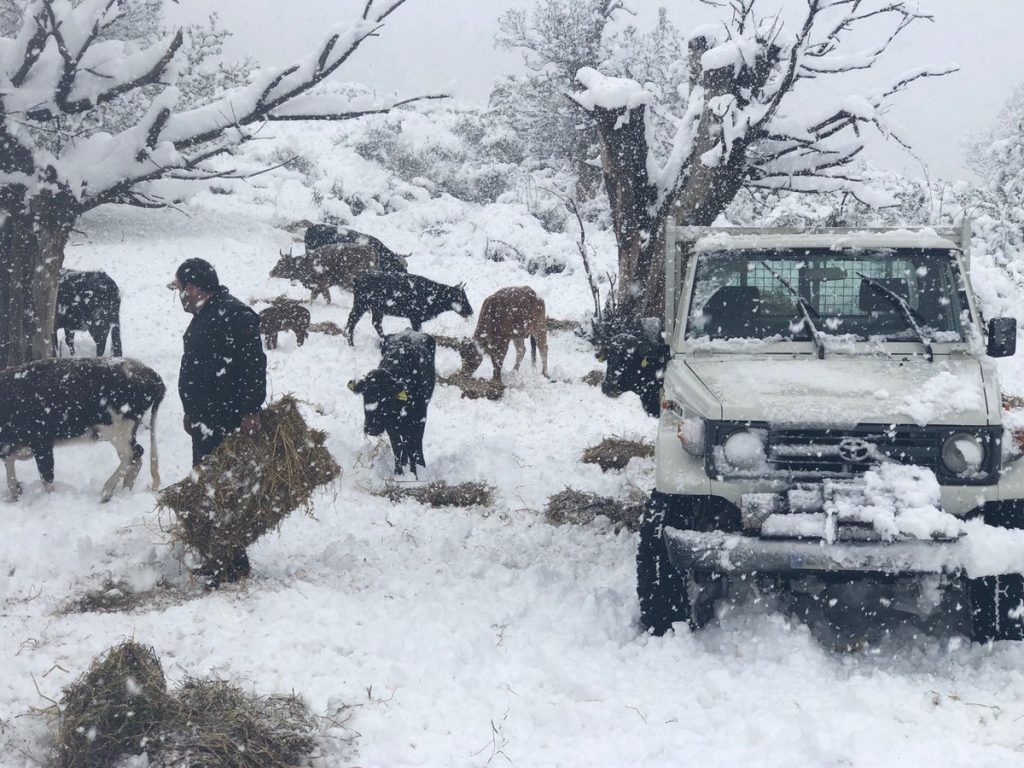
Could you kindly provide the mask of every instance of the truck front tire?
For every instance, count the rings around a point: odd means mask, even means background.
[[[968,585],[971,619],[971,637],[975,642],[987,642],[991,640],[1024,640],[1024,574],[1004,574],[969,580]],[[982,516],[986,524],[1013,529],[1024,529],[1024,499],[989,503],[982,509]]]

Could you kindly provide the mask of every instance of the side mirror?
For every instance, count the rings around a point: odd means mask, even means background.
[[[987,354],[991,357],[1006,357],[1015,355],[1017,324],[1015,317],[998,317],[990,320],[988,325]]]

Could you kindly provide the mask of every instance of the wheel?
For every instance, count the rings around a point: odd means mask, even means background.
[[[700,629],[714,617],[715,605],[726,589],[726,580],[722,575],[701,571],[679,572],[671,565],[663,535],[664,527],[697,530],[739,530],[738,512],[717,498],[669,495],[654,491],[649,500],[641,520],[637,556],[637,589],[642,627],[658,637],[669,630],[674,622],[688,621],[693,630]]]
[[[1024,640],[1024,574],[1005,574],[968,580],[968,593],[971,621],[971,638],[977,642],[987,642],[991,640]],[[990,503],[982,511],[983,518],[987,524],[1016,529],[1024,528],[1024,500]]]
[[[640,607],[640,618],[642,626],[652,634],[659,636],[668,631],[674,622],[688,620],[691,615],[685,576],[674,569],[669,562],[667,549],[662,536],[664,526],[688,528],[692,517],[686,497],[671,497],[654,492],[646,505],[640,524],[637,557],[637,590]]]

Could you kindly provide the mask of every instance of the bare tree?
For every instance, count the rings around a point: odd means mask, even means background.
[[[759,0],[712,1],[729,13],[720,26],[700,28],[689,40],[688,63],[689,84],[667,156],[656,159],[648,142],[649,110],[656,108],[650,95],[635,81],[607,77],[592,69],[582,69],[576,77],[585,90],[569,96],[595,119],[601,137],[603,178],[610,203],[619,254],[619,310],[630,318],[660,314],[663,306],[662,239],[664,222],[670,214],[684,225],[711,225],[743,186],[804,192],[847,191],[860,200],[880,202],[849,167],[864,147],[862,128],[869,125],[905,145],[883,118],[890,99],[916,81],[953,72],[953,66],[916,69],[865,95],[815,96],[819,101],[810,118],[792,112],[799,84],[873,67],[903,32],[915,22],[931,19],[903,0],[810,0],[797,28],[791,30],[779,15],[760,17],[754,12]],[[888,23],[877,42],[867,49],[847,51],[850,38]]]
[[[110,38],[124,4],[121,0],[30,0],[17,33],[0,40],[0,204],[0,364],[12,365],[50,355],[57,285],[67,239],[79,215],[110,202],[157,208],[169,202],[160,189],[162,180],[194,181],[232,174],[211,169],[206,161],[232,152],[268,120],[344,120],[384,111],[416,99],[368,106],[310,92],[343,64],[406,0],[366,0],[361,13],[351,23],[328,30],[318,48],[300,62],[286,68],[262,72],[255,82],[193,109],[176,109],[183,34],[181,29],[148,46]],[[99,131],[49,148],[43,139],[68,121],[145,90],[153,92],[147,107],[133,124],[115,133]]]

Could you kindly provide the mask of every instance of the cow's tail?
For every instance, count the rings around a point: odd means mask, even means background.
[[[531,356],[531,366],[536,366],[537,348],[537,339],[536,335],[531,334],[530,338]]]
[[[158,389],[156,390],[151,410],[150,421],[150,468],[152,483],[151,487],[154,492],[160,490],[159,464],[157,446],[156,423],[157,415],[159,407],[166,393],[166,387],[160,380]]]

